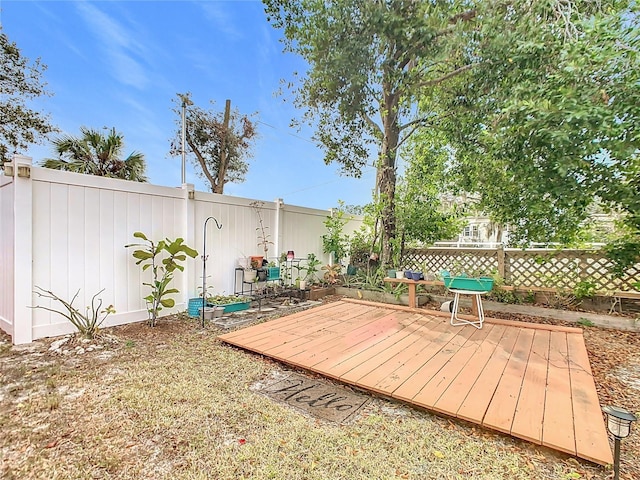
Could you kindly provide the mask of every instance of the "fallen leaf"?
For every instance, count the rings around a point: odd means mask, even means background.
[[[53,448],[58,444],[58,440],[54,440],[46,444],[45,448]]]
[[[445,458],[445,456],[441,451],[435,450],[433,452],[434,456],[441,459]]]

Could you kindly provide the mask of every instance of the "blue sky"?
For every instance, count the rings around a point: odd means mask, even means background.
[[[190,91],[196,104],[209,110],[213,99],[216,109],[222,110],[227,97],[241,113],[257,113],[259,137],[255,145],[249,171],[244,184],[226,184],[225,194],[265,200],[284,198],[285,203],[324,209],[337,206],[338,199],[357,206],[370,202],[376,172],[370,167],[360,180],[339,176],[339,164],[324,165],[322,151],[311,142],[312,129],[298,131],[289,127],[290,119],[301,115],[291,104],[290,95],[276,96],[281,79],[291,79],[294,71],[304,71],[306,66],[298,56],[282,53],[281,33],[269,26],[260,1],[115,1],[52,1],[0,0],[0,19],[3,30],[31,61],[38,57],[48,66],[44,78],[53,97],[40,99],[31,105],[50,114],[52,122],[65,133],[78,136],[80,126],[95,128],[114,127],[124,135],[126,153],[136,150],[145,154],[150,182],[157,185],[178,186],[181,182],[181,159],[168,157],[169,141],[178,126],[178,118],[172,111],[177,93]],[[49,142],[24,151],[37,162],[53,154]],[[207,190],[192,166],[187,164],[187,182],[196,184],[197,190]]]

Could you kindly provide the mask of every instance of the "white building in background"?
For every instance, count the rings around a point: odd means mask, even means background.
[[[500,245],[507,245],[509,241],[509,228],[493,221],[486,215],[476,211],[475,215],[466,216],[467,223],[457,237],[447,241],[435,242],[434,247],[494,248]],[[599,233],[594,237],[604,239],[607,234],[614,231],[616,216],[612,214],[601,213],[596,210],[591,213],[588,220],[594,230]],[[449,194],[445,194],[440,197],[443,208],[451,208],[462,205],[468,206],[477,202],[477,198],[470,195],[454,196]],[[602,246],[604,243],[593,243],[592,246]]]
[[[486,216],[478,215],[480,216],[467,216],[467,224],[460,233],[457,238],[442,242],[436,242],[433,246],[452,247],[494,248],[499,245],[504,245],[508,243],[509,230],[492,221]]]

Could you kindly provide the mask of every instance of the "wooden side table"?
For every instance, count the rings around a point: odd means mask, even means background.
[[[481,299],[481,295],[488,293],[488,291],[465,290],[459,289],[449,289],[449,291],[455,294],[452,309],[450,322],[452,326],[471,325],[481,330],[484,320],[484,313]],[[478,320],[468,320],[460,318],[458,316],[459,303],[460,295],[470,295],[475,296],[475,311],[477,308],[477,314]]]

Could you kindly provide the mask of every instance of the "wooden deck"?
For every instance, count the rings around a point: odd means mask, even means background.
[[[327,304],[220,336],[223,341],[338,380],[433,411],[468,421],[601,464],[610,464],[613,460],[581,329],[487,319],[481,331],[471,326],[451,327],[446,313],[351,300]]]

